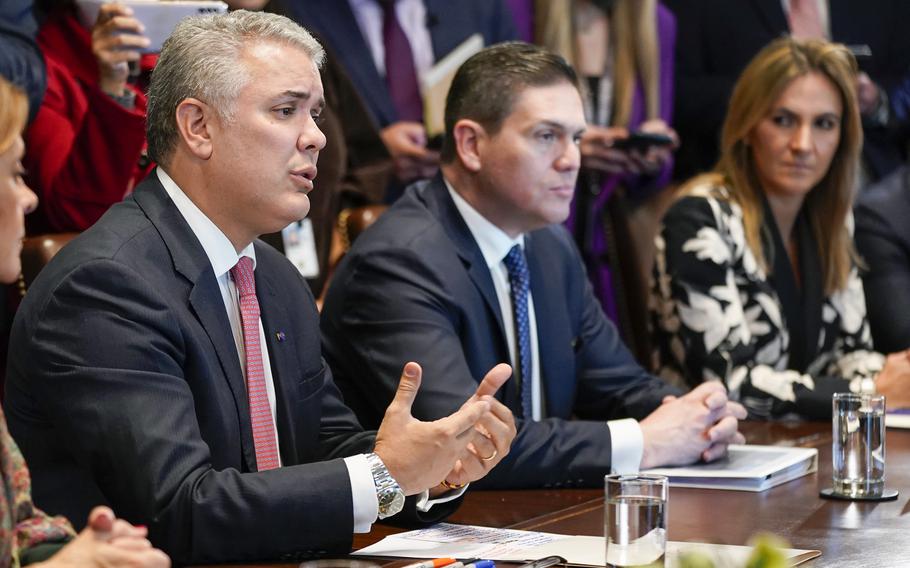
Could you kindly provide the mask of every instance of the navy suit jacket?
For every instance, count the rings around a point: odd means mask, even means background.
[[[712,168],[717,157],[720,131],[734,83],[749,61],[769,42],[789,33],[789,26],[780,0],[663,0],[677,15],[676,75],[677,79],[675,117],[682,144],[677,159],[677,174],[687,176]],[[860,59],[860,67],[887,91],[895,87],[910,66],[910,35],[905,31],[910,12],[910,3],[903,0],[828,0],[831,40],[851,46],[869,46],[872,57]],[[864,158],[875,178],[885,175],[901,162],[901,154],[886,127],[865,129]]]
[[[856,231],[855,238],[858,250],[867,266],[863,279],[869,321],[875,349],[886,354],[910,348],[910,298],[907,293],[910,288],[910,179],[910,167],[904,166],[876,184],[862,191],[855,209]]]
[[[322,359],[316,309],[311,293],[295,267],[270,246],[256,242],[256,285],[275,386],[280,450],[283,468],[257,473],[245,383],[226,310],[210,262],[197,239],[153,173],[136,191],[58,254],[33,283],[15,318],[7,377],[6,408],[11,433],[19,443],[31,471],[35,504],[52,514],[64,514],[77,523],[84,522],[91,507],[104,502],[129,521],[149,526],[151,540],[180,563],[235,561],[349,552],[353,528],[350,481],[342,457],[371,451],[375,433],[365,432],[343,402]],[[447,507],[433,508],[433,514],[444,514]]]
[[[498,363],[510,361],[500,310],[491,275],[479,249],[440,178],[413,185],[370,229],[360,236],[334,275],[322,313],[323,347],[345,399],[365,425],[377,425],[394,394],[397,375],[405,361],[416,360],[424,367],[423,382],[414,405],[414,415],[426,420],[449,414],[473,393],[486,372]],[[663,396],[678,392],[644,371],[622,343],[615,327],[608,321],[593,293],[572,238],[562,226],[552,226],[527,234],[526,247],[537,326],[545,419],[539,422],[522,420],[510,453],[477,487],[598,486],[611,466],[611,439],[604,420],[623,417],[643,418],[660,403]],[[520,394],[512,380],[496,395],[515,412],[520,413]]]
[[[323,39],[347,70],[359,94],[367,104],[378,126],[383,127],[398,120],[385,79],[377,70],[369,48],[347,0],[272,0],[265,9],[286,15]],[[513,18],[504,0],[425,0],[427,12],[427,26],[430,32],[434,56],[437,61],[452,51],[474,33],[481,33],[486,45],[517,39]]]

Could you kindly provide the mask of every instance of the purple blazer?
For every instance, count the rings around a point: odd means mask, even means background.
[[[506,0],[506,3],[512,13],[518,38],[526,42],[533,42],[533,29],[534,19],[533,0]]]

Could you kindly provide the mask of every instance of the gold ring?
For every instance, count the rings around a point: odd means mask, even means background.
[[[497,451],[494,447],[494,450],[493,454],[487,457],[482,457],[480,458],[484,461],[490,461],[496,458],[498,454],[498,449]]]
[[[441,485],[446,488],[452,490],[461,489],[461,488],[465,487],[466,484],[454,484],[449,482],[444,479],[444,480],[440,482]]]

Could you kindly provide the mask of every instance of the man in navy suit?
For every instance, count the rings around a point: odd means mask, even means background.
[[[413,352],[429,372],[412,409],[423,420],[446,415],[476,388],[486,366],[512,361],[517,375],[499,395],[521,420],[510,455],[482,482],[487,487],[599,486],[605,473],[718,458],[728,443],[741,440],[736,421],[746,415],[740,404],[729,402],[720,383],[706,384],[685,396],[644,371],[634,360],[593,295],[574,241],[561,224],[568,214],[580,162],[578,141],[586,125],[574,71],[560,57],[528,44],[508,43],[490,47],[468,60],[457,73],[448,96],[441,176],[414,186],[357,241],[334,275],[322,314],[324,348],[346,400],[364,424],[377,424],[396,387],[386,376]]]
[[[318,68],[323,58],[322,47],[304,30],[283,16],[239,12],[184,20],[165,44],[152,79],[148,117],[149,153],[160,167],[125,200],[54,258],[31,287],[14,322],[6,398],[8,422],[31,468],[35,502],[45,510],[79,520],[96,504],[110,504],[130,522],[148,525],[150,538],[180,564],[283,558],[350,551],[352,532],[367,532],[374,521],[402,511],[405,495],[413,495],[404,512],[411,521],[437,521],[457,504],[452,487],[480,479],[507,453],[515,428],[508,409],[489,397],[511,372],[499,366],[459,410],[432,424],[413,419],[409,406],[421,382],[420,366],[405,364],[398,392],[377,432],[365,432],[344,404],[321,357],[317,315],[312,295],[296,268],[274,250],[255,239],[307,215],[318,153],[326,141],[316,122],[324,102]]]
[[[427,138],[422,123],[422,109],[418,98],[416,112],[411,114],[398,103],[392,90],[393,76],[388,64],[397,67],[410,65],[418,77],[475,33],[482,34],[485,46],[516,38],[513,18],[504,0],[311,0],[303,2],[291,0],[273,0],[265,9],[286,15],[319,36],[348,72],[356,89],[369,108],[386,146],[394,159],[399,180],[405,182],[428,177],[438,169],[438,152],[427,148]],[[389,25],[404,34],[406,50],[389,59]],[[401,77],[396,78],[397,88],[402,82]]]

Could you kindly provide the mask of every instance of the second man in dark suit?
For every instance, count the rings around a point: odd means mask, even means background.
[[[448,96],[442,172],[436,179],[414,186],[358,241],[340,266],[327,296],[322,323],[325,350],[347,401],[365,424],[377,424],[396,389],[387,376],[413,352],[429,372],[414,404],[415,415],[427,420],[448,414],[473,392],[486,367],[512,360],[517,376],[500,395],[504,403],[522,418],[512,451],[484,482],[485,486],[508,487],[599,485],[607,472],[714,459],[723,454],[727,443],[741,440],[736,421],[746,415],[742,406],[729,402],[720,383],[705,385],[685,396],[644,371],[634,360],[596,300],[570,235],[560,224],[567,217],[581,160],[578,145],[585,121],[575,73],[560,57],[528,44],[510,43],[489,48],[469,59],[457,73]]]

